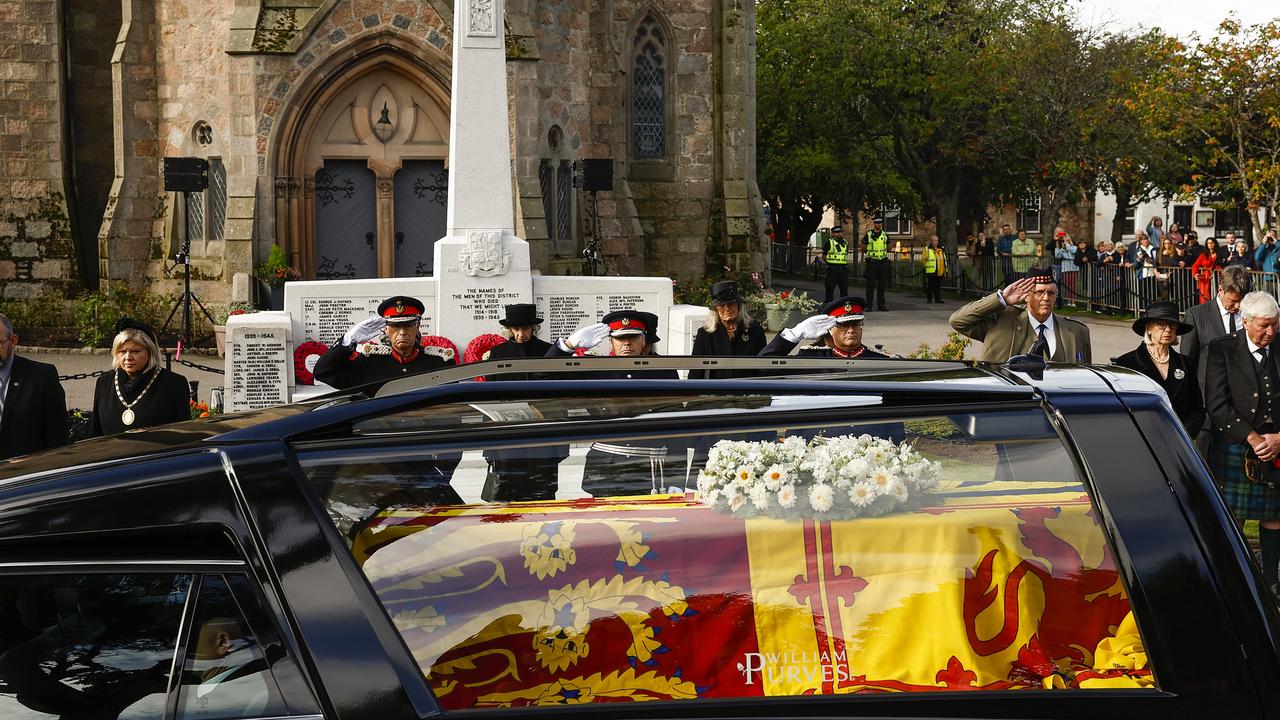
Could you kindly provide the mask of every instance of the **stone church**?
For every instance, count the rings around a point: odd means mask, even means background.
[[[0,0],[0,58],[0,300],[76,290],[114,279],[168,293],[180,288],[171,259],[189,237],[196,291],[208,301],[247,298],[251,285],[246,276],[276,243],[305,278],[368,278],[432,274],[433,243],[444,234],[447,198],[453,2],[446,0]],[[768,258],[754,168],[754,9],[751,0],[508,0],[505,11],[514,185],[495,177],[493,192],[513,192],[517,235],[529,241],[533,269],[548,274],[579,274],[592,225],[588,195],[573,187],[574,161],[599,157],[613,160],[613,189],[597,195],[600,246],[606,273],[697,278],[710,266],[762,271]],[[163,157],[206,157],[210,165],[208,190],[183,196],[163,191]]]

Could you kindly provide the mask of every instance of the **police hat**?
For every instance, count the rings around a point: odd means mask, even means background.
[[[841,225],[836,225],[831,228],[831,234],[843,234],[843,229]]]
[[[521,303],[504,306],[505,317],[497,322],[504,327],[524,327],[542,324],[544,319],[537,316],[535,304]]]
[[[130,329],[142,332],[158,345],[158,341],[157,336],[153,328],[147,323],[137,320],[125,316],[119,319],[115,326],[115,330],[117,334],[125,330]]]
[[[738,285],[735,281],[720,281],[713,284],[711,291],[711,303],[713,306],[733,304],[745,302]]]
[[[838,324],[847,323],[864,320],[865,298],[850,296],[845,296],[827,303],[821,307],[820,312],[835,318]]]
[[[633,310],[620,310],[608,314],[603,317],[601,322],[610,327],[610,337],[620,337],[636,335],[646,335],[656,330],[656,316],[645,312]]]
[[[883,224],[883,218],[879,217],[874,217],[871,221],[875,224]]]
[[[386,319],[388,324],[404,324],[420,322],[425,312],[425,307],[423,303],[415,298],[404,296],[395,296],[386,300],[379,305],[377,311],[378,315]]]

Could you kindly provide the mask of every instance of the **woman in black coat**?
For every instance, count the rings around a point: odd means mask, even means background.
[[[190,419],[190,388],[186,378],[159,366],[160,351],[151,326],[124,317],[117,325],[117,333],[112,344],[112,371],[99,377],[95,387],[94,408],[90,424],[90,436],[116,435],[131,429],[161,425]]]
[[[766,345],[765,334],[761,325],[753,320],[746,312],[744,299],[736,282],[722,281],[714,284],[711,291],[712,301],[706,323],[695,334],[691,356],[738,356],[755,357]],[[689,379],[724,378],[750,376],[755,373],[748,371],[720,370],[700,371],[690,371]]]
[[[1134,350],[1115,359],[1115,364],[1138,371],[1154,380],[1166,391],[1175,412],[1189,433],[1195,433],[1202,426],[1206,413],[1194,366],[1188,357],[1174,350],[1172,346],[1177,336],[1189,332],[1194,327],[1180,320],[1177,304],[1161,300],[1150,305],[1145,316],[1133,322],[1133,330],[1145,340]]]

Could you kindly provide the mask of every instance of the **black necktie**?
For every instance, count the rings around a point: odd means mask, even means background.
[[[1041,356],[1047,360],[1050,354],[1048,342],[1046,336],[1046,327],[1043,323],[1039,325],[1037,330],[1038,338],[1033,344],[1029,351],[1029,354]]]
[[[1228,333],[1233,334],[1237,333],[1236,317],[1235,313],[1228,313],[1229,323],[1228,328]]]

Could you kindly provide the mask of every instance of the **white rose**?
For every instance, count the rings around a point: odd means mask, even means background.
[[[749,495],[752,505],[759,510],[764,510],[768,507],[769,499],[769,491],[764,485],[758,484],[751,488]]]
[[[729,501],[729,509],[734,512],[736,512],[742,508],[746,501],[743,495],[737,494],[736,493]]]

